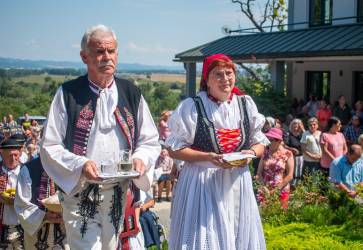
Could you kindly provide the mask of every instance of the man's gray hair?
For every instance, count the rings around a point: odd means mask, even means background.
[[[117,45],[117,38],[115,32],[110,28],[104,25],[100,24],[92,27],[91,27],[88,29],[87,30],[83,36],[81,43],[81,49],[82,51],[86,51],[88,48],[88,44],[90,39],[98,33],[101,32],[110,34],[116,42]]]

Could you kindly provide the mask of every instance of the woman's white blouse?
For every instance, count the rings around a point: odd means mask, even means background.
[[[193,144],[195,135],[198,115],[196,107],[192,98],[187,98],[186,100],[182,101],[172,114],[168,121],[168,125],[171,132],[170,136],[166,139],[166,145],[174,151],[189,147]],[[236,129],[241,127],[242,120],[237,98],[241,98],[236,95],[235,94],[230,102],[217,103],[209,99],[206,93],[203,91],[197,94],[202,100],[208,119],[213,122],[215,129]],[[270,143],[261,130],[264,124],[265,120],[264,116],[258,112],[256,105],[250,96],[245,95],[246,103],[246,107],[250,125],[250,137],[249,146],[260,143],[265,145]]]

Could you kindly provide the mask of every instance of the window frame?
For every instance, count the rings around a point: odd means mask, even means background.
[[[357,23],[363,23],[363,0],[357,0]]]
[[[315,27],[328,26],[332,25],[333,13],[333,0],[309,0],[309,27]],[[315,1],[320,1],[321,7],[320,15],[320,19],[317,21],[318,20],[313,20],[313,17],[314,13],[313,8],[315,5]],[[329,20],[326,20],[325,17],[326,10],[326,6],[325,2],[328,1],[330,2],[330,15]]]

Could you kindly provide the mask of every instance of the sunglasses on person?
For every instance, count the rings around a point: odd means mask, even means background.
[[[281,140],[273,138],[268,138],[270,142],[277,142]]]

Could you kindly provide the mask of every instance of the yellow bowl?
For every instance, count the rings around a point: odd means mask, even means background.
[[[228,161],[228,163],[234,166],[238,166],[245,165],[247,163],[247,159],[244,159],[242,160]]]

